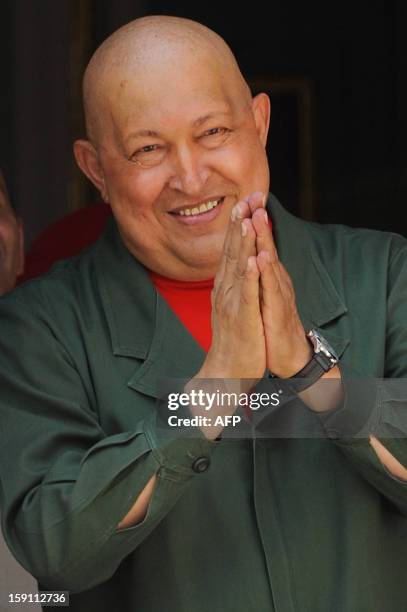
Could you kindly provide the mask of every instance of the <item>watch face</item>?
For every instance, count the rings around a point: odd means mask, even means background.
[[[331,357],[336,361],[338,361],[338,357],[335,351],[325,338],[320,334],[314,330],[309,331],[310,337],[313,341],[315,352],[322,352],[329,357]]]

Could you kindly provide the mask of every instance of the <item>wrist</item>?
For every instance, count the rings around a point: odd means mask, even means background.
[[[341,374],[338,365],[338,357],[333,349],[322,335],[317,330],[312,329],[305,335],[312,345],[312,356],[309,362],[298,372],[292,378],[296,381],[294,385],[297,393],[313,386],[316,382],[322,378],[341,381]]]
[[[304,334],[304,341],[301,345],[296,347],[296,351],[291,354],[289,359],[286,364],[282,364],[274,368],[269,368],[272,373],[279,378],[286,379],[294,377],[299,372],[309,363],[313,356],[313,349],[310,343]]]
[[[341,377],[340,368],[336,365],[328,371],[323,374],[321,378],[327,379],[331,378],[332,379],[341,379]]]

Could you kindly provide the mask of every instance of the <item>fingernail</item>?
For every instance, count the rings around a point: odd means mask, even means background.
[[[238,218],[241,218],[241,210],[239,204],[236,204],[233,208],[231,212],[231,217],[232,221],[234,221]]]
[[[247,270],[250,270],[254,268],[254,262],[252,258],[254,256],[250,256],[247,261]]]
[[[263,211],[264,215],[264,219],[266,224],[268,224],[268,216],[266,210]]]
[[[241,232],[242,236],[245,236],[247,233],[247,227],[244,221],[243,221],[241,225]]]

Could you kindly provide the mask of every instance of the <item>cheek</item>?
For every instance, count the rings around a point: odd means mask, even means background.
[[[242,150],[239,162],[236,163],[240,165],[240,172],[243,179],[241,180],[252,185],[256,190],[258,189],[263,190],[268,188],[267,184],[269,172],[268,162],[266,152],[262,144],[257,137],[249,138],[248,137],[246,146]]]
[[[134,168],[126,168],[124,171],[118,172],[109,176],[108,189],[111,206],[117,210],[122,209],[131,210],[132,213],[147,214],[153,211],[153,204],[159,196],[163,188],[164,183],[162,175],[157,169],[145,170],[141,172]]]
[[[259,162],[261,165],[262,155],[256,143],[247,142],[245,143],[225,150],[218,154],[217,161],[217,170],[223,175],[239,185],[244,185],[256,176],[259,170]]]

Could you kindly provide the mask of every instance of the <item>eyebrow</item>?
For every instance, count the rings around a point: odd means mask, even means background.
[[[200,126],[210,119],[214,118],[218,116],[229,116],[231,113],[224,111],[219,111],[217,112],[212,112],[198,118],[193,122],[193,126],[199,127]],[[128,141],[138,137],[156,137],[161,138],[160,133],[153,130],[146,129],[142,129],[131,133],[126,139]]]
[[[148,130],[145,129],[134,132],[131,133],[126,140],[129,140],[138,137],[158,137],[161,135],[157,132],[152,130]]]
[[[230,113],[225,111],[220,111],[216,112],[213,112],[198,118],[193,123],[194,126],[199,126],[201,125],[210,119],[220,116],[230,115]]]

